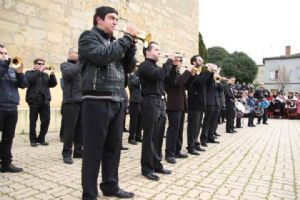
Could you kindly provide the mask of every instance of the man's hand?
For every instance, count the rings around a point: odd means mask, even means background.
[[[134,37],[138,35],[139,33],[139,31],[135,28],[132,26],[127,26],[125,30],[125,33],[127,33],[133,36]]]
[[[16,67],[16,72],[19,73],[23,73],[24,66],[22,62],[21,64],[17,69]]]

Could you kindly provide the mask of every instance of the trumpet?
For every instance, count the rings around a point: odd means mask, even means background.
[[[147,48],[149,44],[150,43],[152,38],[152,34],[150,33],[146,33],[142,31],[140,31],[142,32],[138,34],[133,36],[135,40],[136,39],[140,40],[142,41],[145,48]],[[125,30],[121,29],[115,29],[115,30],[123,33],[128,33]]]
[[[55,67],[53,65],[49,65],[51,66],[45,67],[45,70],[54,71],[55,69]]]
[[[219,74],[215,74],[214,79],[216,82],[225,81],[229,80],[225,77],[220,76]]]
[[[18,57],[14,57],[13,59],[12,57],[12,66],[13,68],[17,68],[21,66],[23,63],[23,62],[22,58]]]

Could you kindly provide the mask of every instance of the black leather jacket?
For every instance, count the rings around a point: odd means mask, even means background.
[[[89,31],[85,31],[80,35],[79,42],[79,57],[81,72],[81,86],[83,98],[103,99],[121,102],[122,98],[121,90],[124,89],[125,78],[124,73],[129,73],[133,71],[136,61],[134,57],[135,55],[136,49],[131,36],[126,34],[122,38],[116,39],[111,39],[102,31],[96,27],[94,27]]]
[[[65,62],[60,65],[60,67],[62,74],[64,84],[63,91],[63,103],[71,103],[82,102],[82,96],[80,86],[80,68],[78,64],[73,61],[68,60],[68,62]]]

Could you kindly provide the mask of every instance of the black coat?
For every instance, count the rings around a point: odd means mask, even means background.
[[[95,96],[101,96],[102,99],[117,101],[122,101],[122,90],[124,89],[125,81],[125,74],[133,71],[136,61],[134,57],[137,49],[133,43],[133,38],[125,33],[123,37],[116,40],[114,38],[110,38],[102,31],[96,27],[94,27],[89,31],[85,31],[80,35],[79,42],[79,58],[81,70],[81,78],[83,98],[86,96],[90,97]]]
[[[35,70],[30,70],[25,73],[25,76],[28,82],[28,88],[26,92],[26,102],[29,104],[34,103],[38,95],[39,94],[43,94],[45,97],[45,102],[46,104],[50,102],[51,100],[50,88],[56,87],[57,83],[57,82],[56,78],[54,74],[49,75],[45,73]]]
[[[176,71],[175,68],[177,67],[172,65],[172,60],[168,59],[166,63],[162,65],[164,66],[163,67],[159,67],[154,60],[146,58],[145,61],[140,64],[138,72],[139,75],[142,88],[142,96],[153,95],[162,96],[160,95],[165,95],[165,82],[168,82],[168,84],[172,84],[176,77]]]
[[[70,103],[81,102],[82,100],[82,96],[80,86],[80,68],[78,64],[79,63],[73,63],[70,61],[69,61],[61,64],[60,67],[62,74],[64,84],[63,91],[63,103]]]
[[[235,96],[233,92],[232,93],[233,88],[234,87],[228,84],[227,83],[224,87],[224,91],[225,99],[226,107],[229,108],[233,108],[234,106]]]
[[[7,63],[3,62],[0,61],[0,110],[5,111],[13,111],[17,110],[17,106],[19,103],[20,99],[18,91],[18,88],[24,88],[28,86],[28,83],[23,73],[16,73],[16,70],[12,68],[9,68],[9,66]]]
[[[141,102],[142,100],[141,91],[141,87],[140,80],[138,76],[138,73],[136,72],[132,74],[129,74],[128,83],[129,90],[130,94],[130,102]]]
[[[188,109],[197,109],[204,110],[206,109],[207,99],[207,84],[213,81],[213,74],[208,71],[201,73],[200,75],[192,76],[188,81],[186,86],[188,91]]]
[[[182,111],[187,110],[187,102],[185,90],[185,86],[188,79],[190,78],[191,74],[187,69],[181,76],[178,72],[177,74],[174,85],[171,85],[166,87],[167,97],[167,101],[166,106],[167,104],[167,110],[178,111]]]

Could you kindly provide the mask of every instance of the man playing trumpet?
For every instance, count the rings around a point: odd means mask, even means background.
[[[21,63],[19,67],[14,69],[10,67],[10,59],[5,47],[2,45],[0,45],[0,131],[2,131],[2,135],[0,139],[0,153],[1,165],[0,172],[6,172],[15,173],[24,171],[23,169],[15,166],[12,163],[12,154],[11,152],[13,140],[15,133],[16,124],[18,119],[18,114],[17,107],[19,103],[20,97],[19,98],[18,88],[25,88],[28,84],[23,73],[23,64]]]
[[[46,146],[50,143],[45,141],[45,137],[47,133],[50,122],[50,106],[51,96],[49,88],[53,88],[57,85],[57,81],[54,73],[54,69],[49,75],[44,71],[46,70],[45,61],[43,58],[36,58],[33,62],[34,66],[34,70],[30,70],[25,73],[26,78],[29,84],[26,93],[26,102],[28,103],[30,112],[30,132],[29,137],[31,146],[36,148],[38,144]],[[38,137],[36,131],[36,123],[39,115],[41,122],[40,128],[40,132]]]
[[[122,190],[119,186],[118,170],[119,166],[122,141],[124,114],[124,105],[122,91],[124,90],[126,74],[133,71],[136,62],[135,57],[136,49],[134,37],[137,33],[136,29],[132,27],[128,27],[124,36],[118,39],[114,38],[113,34],[118,23],[118,11],[111,7],[104,6],[96,8],[93,20],[93,29],[84,31],[80,36],[79,41],[79,59],[81,71],[81,87],[83,99],[82,109],[83,131],[83,144],[84,148],[82,166],[82,187],[83,189],[82,200],[96,200],[98,195],[97,184],[98,175],[101,163],[102,179],[100,186],[104,196],[114,196],[120,198],[132,198],[135,194]]]

